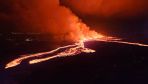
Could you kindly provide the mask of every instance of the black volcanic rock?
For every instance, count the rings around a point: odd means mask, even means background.
[[[148,56],[148,48],[146,47],[142,47],[129,45],[113,43],[97,42],[87,42],[89,43],[85,43],[85,46],[96,50],[96,53],[88,54],[83,53],[79,55],[70,57],[58,58],[52,60],[37,64],[33,65],[29,65],[25,63],[21,64],[20,66],[3,71],[1,75],[2,80],[0,80],[1,84],[60,84],[58,83],[65,84],[107,84],[111,83],[126,84],[147,84],[148,82],[147,80],[148,76],[148,62],[147,64],[148,59],[147,54]]]

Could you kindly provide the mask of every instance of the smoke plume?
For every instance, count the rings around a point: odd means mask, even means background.
[[[8,14],[16,25],[17,26],[17,30],[24,31],[32,31],[39,32],[50,33],[54,38],[55,39],[60,40],[58,39],[65,40],[71,40],[75,41],[79,40],[81,36],[83,36],[87,31],[88,33],[89,29],[86,25],[82,23],[80,19],[76,16],[67,8],[63,6],[60,6],[59,0],[22,0],[15,0],[11,1],[11,6],[10,10],[11,10],[9,14]]]

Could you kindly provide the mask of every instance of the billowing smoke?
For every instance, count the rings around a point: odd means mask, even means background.
[[[58,40],[62,39],[60,40],[72,41],[76,41],[80,40],[80,38],[84,36],[85,33],[85,36],[88,31],[89,33],[89,28],[84,24],[83,24],[79,18],[75,15],[67,8],[63,6],[60,6],[59,0],[10,0],[9,2],[7,1],[5,2],[9,3],[10,8],[8,9],[10,10],[8,16],[10,16],[13,22],[15,22],[16,26],[17,26],[17,30],[23,31],[27,31],[32,32],[32,31],[37,32],[50,33],[53,38],[54,36],[54,39]]]
[[[81,18],[92,28],[94,28],[100,32],[105,32],[105,34],[109,34],[111,35],[115,34],[116,36],[120,36],[120,35],[124,38],[130,38],[127,36],[133,36],[134,38],[138,38],[135,34],[135,33],[141,35],[140,38],[141,38],[143,33],[146,32],[148,32],[147,29],[147,27],[143,27],[144,23],[147,23],[148,19],[148,0],[61,0],[63,5],[67,6],[68,7]],[[146,37],[147,39],[147,36]]]

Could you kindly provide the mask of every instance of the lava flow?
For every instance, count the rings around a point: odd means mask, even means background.
[[[72,45],[64,46],[65,47],[60,47],[54,50],[48,52],[44,52],[35,54],[28,55],[24,55],[8,63],[5,68],[7,68],[14,67],[18,65],[24,60],[31,58],[37,57],[41,57],[45,55],[49,55],[48,57],[39,59],[36,59],[29,61],[29,64],[33,64],[48,60],[59,57],[73,56],[79,54],[83,52],[86,53],[92,53],[96,51],[88,48],[85,48],[84,43],[85,42],[89,40],[97,39],[97,38],[103,41],[105,41],[113,39],[112,37],[106,37],[100,34],[97,34],[99,35],[93,37],[93,38],[91,37],[83,38],[78,42]],[[64,51],[57,53],[59,50],[63,50],[61,49],[65,49]],[[56,55],[51,55],[50,57],[50,54],[54,54]]]
[[[10,62],[6,65],[5,69],[12,67],[14,67],[18,65],[23,61],[27,59],[37,57],[34,59],[29,61],[29,64],[33,64],[38,63],[49,60],[56,58],[63,57],[72,56],[82,53],[93,53],[96,51],[85,47],[84,44],[85,42],[90,41],[94,41],[92,40],[96,41],[111,42],[119,43],[124,44],[134,45],[139,46],[144,46],[148,47],[148,45],[144,44],[136,43],[121,41],[123,40],[117,38],[104,36],[100,34],[97,34],[97,35],[85,38],[83,38],[78,42],[72,45],[64,46],[65,47],[60,47],[54,50],[47,52],[38,53],[29,55],[24,55]],[[46,55],[48,55],[48,57],[40,58],[36,58],[38,57],[42,57]],[[64,51],[58,52],[59,51],[63,49],[65,49]],[[50,55],[51,54],[53,55]]]

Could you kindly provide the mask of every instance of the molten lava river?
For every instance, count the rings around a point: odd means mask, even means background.
[[[90,49],[85,47],[84,44],[85,42],[90,41],[96,41],[111,42],[119,43],[124,44],[134,45],[139,46],[143,46],[148,47],[148,45],[139,43],[134,43],[130,42],[122,41],[122,39],[114,37],[105,36],[101,34],[94,32],[93,33],[95,34],[92,34],[92,31],[91,34],[89,36],[81,38],[79,41],[72,45],[69,45],[61,47],[58,48],[47,52],[44,52],[33,54],[20,56],[19,58],[15,59],[7,64],[6,63],[5,69],[17,66],[17,65],[21,64],[21,62],[30,58],[32,58],[36,57],[36,58],[31,60],[30,59],[29,64],[34,64],[49,60],[56,58],[71,56],[72,56],[82,53],[95,53],[95,50]],[[47,57],[43,57],[43,56],[47,55],[49,56]],[[38,57],[42,57],[44,58],[37,58]],[[60,51],[61,50],[63,51]]]

